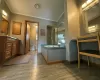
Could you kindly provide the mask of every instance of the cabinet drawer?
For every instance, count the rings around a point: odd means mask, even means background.
[[[11,54],[6,54],[5,59],[7,59],[11,58]]]
[[[5,51],[5,58],[7,59],[11,57],[11,51]]]
[[[12,45],[12,43],[11,42],[7,42],[6,45],[6,47],[11,47]]]
[[[11,54],[11,51],[5,51],[5,54]]]
[[[12,47],[12,43],[11,42],[7,42],[6,44],[5,53],[5,59],[9,59],[11,56]]]
[[[12,43],[6,43],[6,51],[11,51],[12,45]]]
[[[12,48],[10,47],[6,47],[6,51],[11,51]]]
[[[14,39],[10,38],[7,38],[7,41],[12,41]]]
[[[7,43],[15,41],[14,39],[8,38],[7,41]]]

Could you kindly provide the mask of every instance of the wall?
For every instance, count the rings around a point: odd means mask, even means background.
[[[63,33],[65,29],[64,22],[64,12],[63,14],[58,21],[57,25],[58,27],[58,33],[63,30]]]
[[[62,23],[64,23],[64,12],[58,21],[58,26]]]
[[[65,22],[65,27],[66,41],[66,60],[70,61],[74,61],[77,60],[77,53],[78,55],[77,50],[76,40],[73,39],[76,39],[80,34],[80,28],[79,13],[79,9],[77,5],[78,2],[75,0],[65,0],[65,12],[63,13],[65,13],[64,17],[65,15],[64,24]]]
[[[26,16],[14,14],[12,14],[12,19],[11,17],[12,21],[11,19],[11,25],[13,24],[12,23],[13,21],[22,22],[21,33],[21,35],[13,35],[12,32],[12,25],[10,30],[10,34],[11,36],[19,38],[21,41],[21,54],[24,54],[24,36],[25,24],[25,20],[34,21],[35,22],[39,22],[39,37],[38,48],[38,52],[41,53],[41,44],[46,44],[47,40],[47,25],[52,25],[56,26],[57,23],[55,22],[50,21],[36,18]],[[41,36],[40,33],[40,29],[45,29],[45,36]]]

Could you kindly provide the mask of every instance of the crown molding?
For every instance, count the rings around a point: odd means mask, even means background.
[[[13,13],[11,8],[9,6],[8,2],[5,0],[4,1],[9,9],[11,13]]]
[[[45,18],[34,16],[24,14],[15,12],[11,12],[14,14],[16,14],[26,16],[36,18],[46,20],[54,22],[58,22],[55,20],[53,20]]]
[[[62,12],[57,21],[58,22],[62,16],[63,16],[64,12]]]

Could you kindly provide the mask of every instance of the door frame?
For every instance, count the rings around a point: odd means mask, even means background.
[[[32,21],[26,20],[25,19],[25,24],[24,37],[24,45],[25,43],[24,48],[24,54],[28,54],[26,52],[26,37],[27,29],[27,25],[28,21],[30,23],[37,23],[38,25],[38,34],[37,47],[37,52],[38,54],[38,49],[39,37],[39,22]]]

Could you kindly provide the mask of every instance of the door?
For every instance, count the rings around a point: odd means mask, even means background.
[[[30,50],[30,26],[27,22],[27,26],[26,35],[26,52],[27,54]]]
[[[36,53],[38,53],[38,43],[39,39],[38,41],[39,37],[39,22],[28,21],[24,22],[26,23],[25,30],[25,44],[24,48],[25,50],[25,54],[27,54],[30,50],[31,52],[31,48],[33,42],[35,47]],[[34,28],[33,25],[34,27],[35,25],[35,29],[33,29],[32,30],[32,26]],[[35,38],[32,38],[33,37]]]

